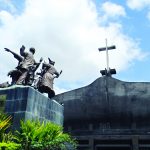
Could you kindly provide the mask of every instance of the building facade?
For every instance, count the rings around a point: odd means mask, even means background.
[[[150,150],[150,83],[146,82],[127,82],[121,81],[111,77],[105,76],[99,78],[89,85],[84,87],[67,92],[57,95],[53,98],[60,103],[64,103],[64,128],[66,132],[70,133],[77,138],[78,142],[78,150]]]

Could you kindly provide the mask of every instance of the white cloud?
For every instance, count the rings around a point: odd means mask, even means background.
[[[105,47],[105,38],[108,38],[108,45],[115,44],[118,50],[111,51],[109,52],[110,56],[110,67],[116,68],[117,72],[123,70],[127,69],[133,61],[143,57],[139,47],[136,41],[123,33],[122,29],[122,25],[118,23],[108,23],[107,27],[98,25],[99,20],[96,8],[92,0],[54,0],[32,0],[26,0],[25,8],[23,12],[20,16],[13,16],[9,13],[5,11],[0,11],[0,20],[3,24],[0,28],[0,45],[1,53],[0,57],[3,74],[3,78],[1,78],[0,82],[6,80],[5,75],[9,70],[16,66],[16,63],[12,55],[2,51],[3,47],[7,47],[19,53],[19,49],[23,43],[27,48],[32,46],[36,48],[36,52],[35,57],[36,61],[41,56],[47,60],[47,57],[49,57],[56,62],[56,68],[59,70],[63,70],[61,77],[55,80],[56,89],[61,89],[57,91],[63,91],[69,87],[70,89],[77,88],[90,83],[100,76],[99,71],[100,69],[104,69],[106,65],[105,60],[105,52],[98,52],[98,47]],[[123,8],[116,5],[112,5],[118,10],[113,12],[113,16],[117,15],[117,12],[119,16],[126,16]],[[107,16],[109,11],[106,11]],[[120,10],[121,13],[118,12]],[[130,52],[130,56],[128,55]]]
[[[150,10],[147,15],[147,17],[150,21]]]
[[[139,10],[143,9],[143,8],[148,6],[148,8],[150,4],[150,0],[127,0],[127,4],[131,9],[135,9]]]
[[[127,6],[132,9],[135,10],[139,10],[140,11],[144,9],[144,8],[148,8],[147,13],[147,17],[150,21],[150,0],[141,0],[143,1],[135,0],[127,0]]]
[[[16,9],[11,0],[0,0],[0,8],[3,8],[8,10],[13,13],[17,12],[16,11]]]
[[[103,17],[104,21],[106,21],[111,18],[114,19],[118,19],[120,17],[125,17],[126,15],[126,13],[124,7],[123,7],[120,5],[107,1],[108,2],[103,3],[101,7],[101,11],[104,13],[102,19]]]

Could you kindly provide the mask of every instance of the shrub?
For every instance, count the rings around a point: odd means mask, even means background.
[[[10,127],[11,123],[11,121],[12,117],[5,114],[0,113],[0,150],[19,150],[21,146],[22,145],[13,142],[14,138],[13,134],[9,131],[10,132],[6,132],[6,130]]]
[[[76,146],[76,141],[68,134],[63,133],[63,128],[60,126],[50,122],[45,122],[41,123],[38,121],[34,121],[29,120],[25,121],[21,121],[21,124],[20,131],[16,131],[17,142],[20,144],[21,144],[23,150],[61,150],[66,150],[68,145],[72,145],[74,148],[75,150]]]
[[[7,143],[4,142],[0,143],[0,150],[20,150],[21,146],[21,145],[13,142]]]
[[[3,139],[3,137],[6,131],[10,126],[11,125],[11,121],[12,117],[5,114],[0,113],[0,143]]]

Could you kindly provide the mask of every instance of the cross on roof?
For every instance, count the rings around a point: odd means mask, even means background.
[[[100,71],[102,75],[112,76],[110,75],[112,74],[116,74],[116,70],[114,69],[110,69],[109,66],[109,59],[108,50],[116,49],[116,46],[114,45],[108,47],[107,44],[107,39],[105,39],[106,41],[106,47],[98,48],[99,51],[106,51],[106,60],[107,68],[106,66],[105,70],[102,70]]]

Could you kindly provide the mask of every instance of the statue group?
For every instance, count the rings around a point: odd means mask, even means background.
[[[43,64],[42,62],[43,60],[43,58],[40,59],[39,62],[36,62],[34,58],[35,49],[30,47],[29,52],[25,51],[25,47],[23,44],[22,47],[20,49],[20,55],[7,48],[4,48],[6,52],[10,52],[18,62],[18,64],[16,68],[8,72],[8,76],[12,77],[10,78],[12,79],[10,84],[7,82],[0,84],[0,88],[3,88],[8,87],[14,85],[25,85],[31,86],[38,90],[39,92],[43,93],[47,93],[49,98],[51,98],[55,96],[55,93],[53,89],[53,84],[54,78],[58,78],[62,71],[59,72],[55,69],[54,64],[56,63],[49,58],[48,59],[49,62],[47,64],[44,60]],[[42,63],[42,64],[42,67],[40,72],[36,72],[41,63]]]

